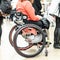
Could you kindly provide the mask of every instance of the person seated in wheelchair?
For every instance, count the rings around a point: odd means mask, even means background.
[[[27,20],[24,20],[25,23],[30,23],[35,24],[41,27],[42,28],[50,29],[49,28],[50,22],[45,18],[43,18],[43,17],[39,15],[35,15],[35,10],[32,5],[32,2],[33,4],[34,0],[18,0],[16,7],[16,11],[19,12],[20,12],[28,17]]]

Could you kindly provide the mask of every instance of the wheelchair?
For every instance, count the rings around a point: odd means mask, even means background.
[[[26,20],[27,20],[27,16],[26,16],[19,12],[15,12],[14,17],[13,15],[13,20],[16,25],[12,27],[11,31],[10,29],[9,37],[9,41],[10,43],[14,48],[18,54],[24,57],[29,58],[34,57],[40,54],[43,50],[46,45],[46,42],[47,32],[45,36],[44,30],[45,32],[45,29],[43,29],[37,25],[35,24],[29,23],[27,24],[23,21]],[[45,51],[45,54],[47,57],[48,53],[47,48]]]

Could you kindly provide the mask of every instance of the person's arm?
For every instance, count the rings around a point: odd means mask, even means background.
[[[33,7],[31,3],[29,2],[28,1],[25,7],[25,9],[28,15],[33,21],[37,21],[40,20],[40,16],[39,15],[35,15],[35,12]]]

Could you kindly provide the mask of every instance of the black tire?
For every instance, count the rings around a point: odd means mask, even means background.
[[[13,31],[15,34],[16,30],[17,26],[16,24],[15,27],[14,25],[10,31],[9,36],[9,41],[12,46],[14,46],[13,39],[13,35],[12,37],[13,33]],[[24,47],[20,47],[17,49],[21,50],[25,50],[31,48],[29,47],[33,47],[32,46],[31,42],[28,46]],[[15,31],[15,32],[14,31],[14,29]]]
[[[18,29],[15,34],[13,39],[14,43],[14,47],[17,53],[22,56],[27,58],[34,57],[41,53],[45,45],[46,41],[45,40],[45,36],[41,28],[38,26],[34,24],[25,24],[25,25],[21,27],[23,28]],[[28,28],[26,27],[31,27],[39,30],[41,33],[43,37],[42,36],[42,41],[43,43],[41,48],[39,48],[39,50],[35,53],[30,55],[28,54],[23,53],[20,49],[19,51],[16,41],[17,43],[17,38],[19,34],[21,31],[22,30],[25,28]],[[31,47],[36,46],[38,45],[34,45]],[[29,49],[30,49],[30,48],[29,47]],[[31,53],[32,53],[32,52],[31,51]]]
[[[15,26],[13,26],[9,33],[9,41],[12,46],[13,46],[13,40],[12,36],[13,32],[17,26],[16,24]]]

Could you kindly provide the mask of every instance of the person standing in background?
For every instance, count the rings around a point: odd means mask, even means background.
[[[49,15],[48,20],[51,16],[51,20],[53,20],[56,24],[56,25],[54,33],[54,45],[53,43],[54,48],[59,48],[60,50],[60,14],[59,9],[60,11],[59,3],[60,5],[60,0],[52,0],[50,7],[49,5],[49,10],[48,11]]]
[[[1,0],[0,9],[0,46],[1,44],[1,40],[2,30],[2,26],[1,28],[3,21],[3,20],[5,17],[6,16],[9,14],[10,14],[12,7],[10,3],[10,1],[5,0]]]

